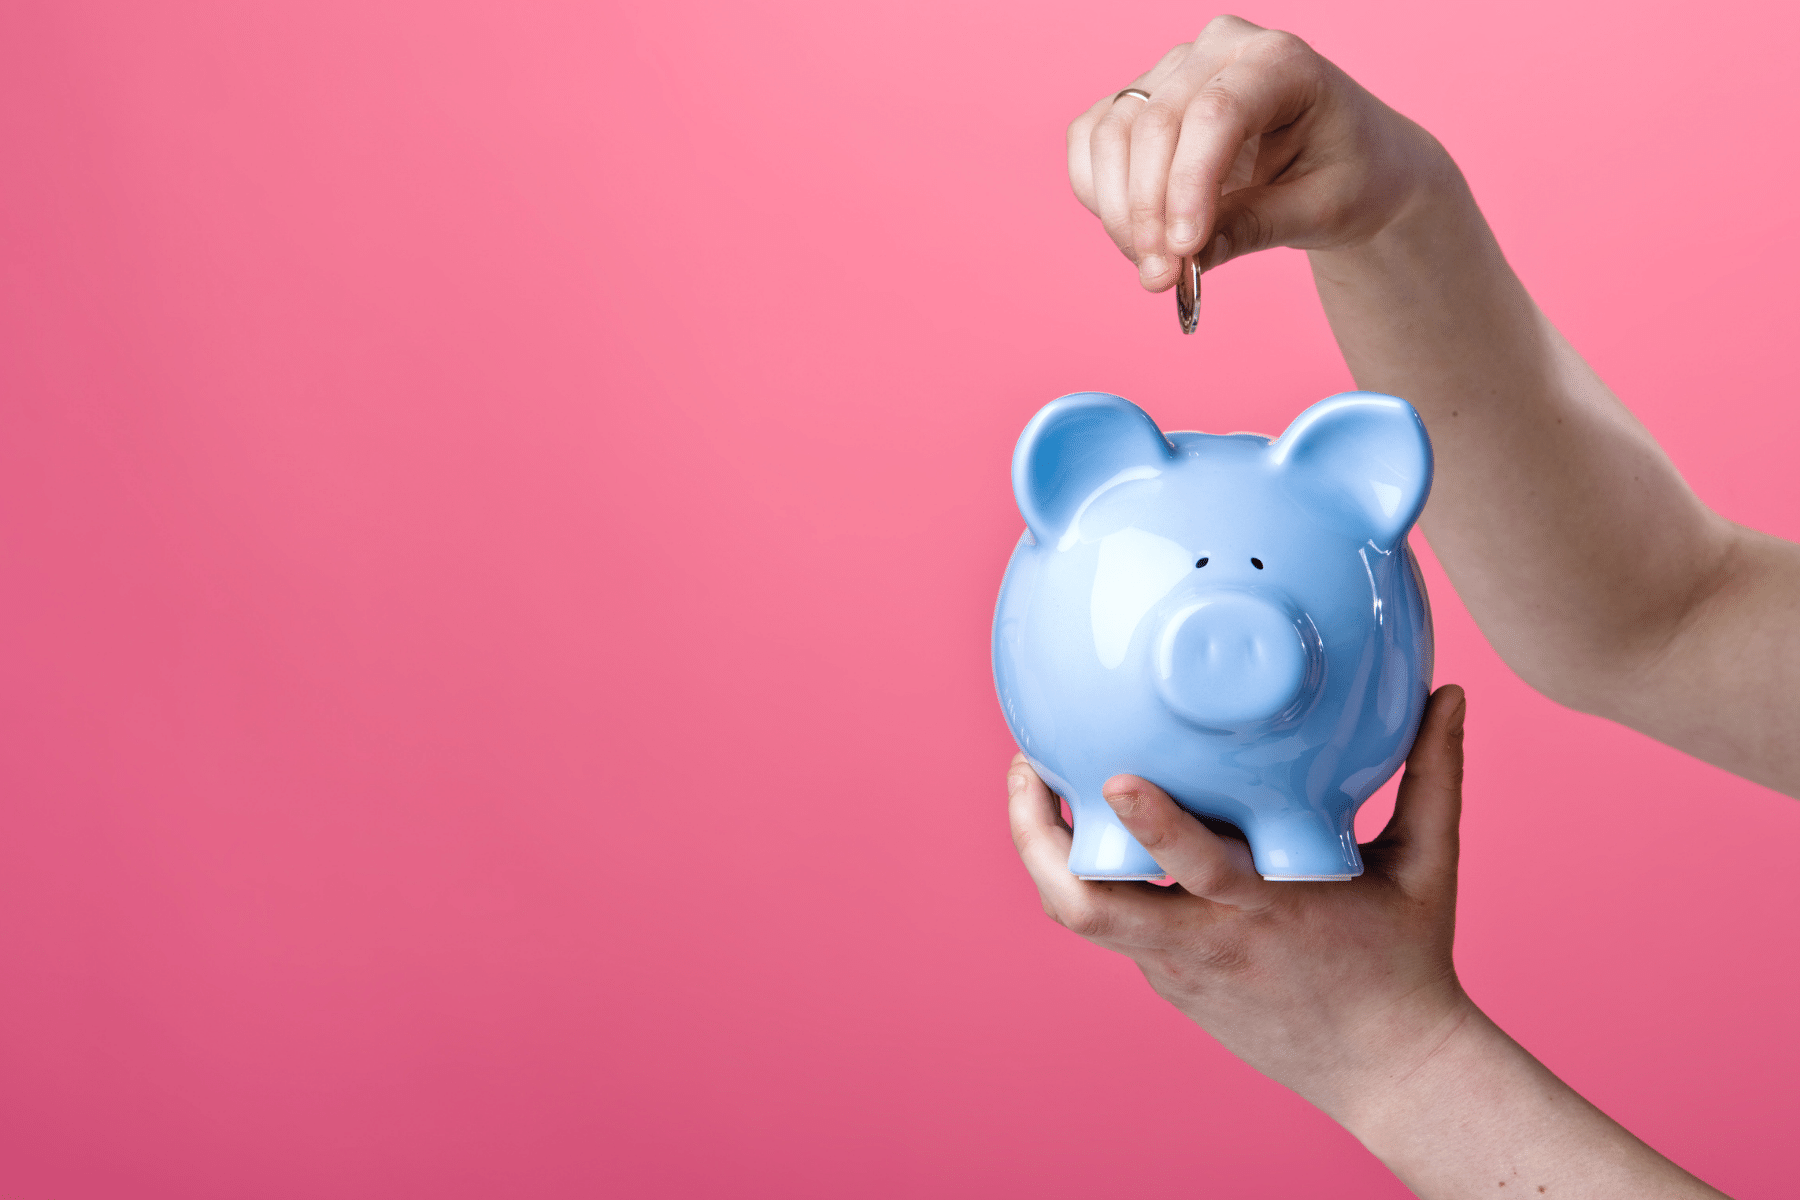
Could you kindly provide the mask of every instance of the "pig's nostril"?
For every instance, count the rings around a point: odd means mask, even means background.
[[[1264,569],[1264,563],[1258,558],[1253,557],[1250,561],[1254,568],[1260,570]]]
[[[1201,557],[1196,563],[1196,568],[1201,568],[1207,565],[1209,558],[1207,557]]]

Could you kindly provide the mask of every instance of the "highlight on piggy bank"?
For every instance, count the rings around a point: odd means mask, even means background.
[[[1157,879],[1164,872],[1117,820],[1100,793],[1103,782],[1121,772],[1146,777],[1192,813],[1229,822],[1244,832],[1260,873],[1273,880],[1348,880],[1364,870],[1353,829],[1356,810],[1404,761],[1421,721],[1432,675],[1433,643],[1428,601],[1407,537],[1430,493],[1433,457],[1423,422],[1405,400],[1362,391],[1327,398],[1300,414],[1279,438],[1163,431],[1136,405],[1112,394],[1066,395],[1043,408],[1023,430],[1011,466],[1016,501],[1027,526],[1005,572],[993,627],[994,678],[1008,727],[1034,769],[1070,806],[1075,825],[1069,870],[1087,880]]]

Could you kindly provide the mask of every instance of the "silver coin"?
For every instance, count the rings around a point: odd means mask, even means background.
[[[1197,256],[1184,257],[1180,264],[1175,292],[1180,325],[1184,334],[1193,334],[1196,329],[1200,309],[1201,287]]]

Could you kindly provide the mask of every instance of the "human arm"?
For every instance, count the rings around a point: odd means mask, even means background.
[[[1050,916],[1094,942],[1132,957],[1155,989],[1246,1062],[1314,1103],[1355,1135],[1417,1194],[1428,1199],[1497,1194],[1496,1183],[1561,1197],[1716,1197],[1720,1194],[1658,1155],[1564,1084],[1495,1026],[1463,992],[1451,962],[1461,790],[1463,696],[1452,686],[1434,695],[1406,768],[1392,821],[1363,851],[1366,874],[1348,883],[1271,883],[1258,876],[1244,842],[1215,835],[1156,788],[1137,777],[1116,776],[1103,791],[1120,820],[1177,882],[1175,886],[1077,881],[1065,867],[1071,838],[1055,797],[1020,757],[1008,775],[1012,835]]]
[[[1790,737],[1791,707],[1778,701],[1800,690],[1800,547],[1724,521],[1694,496],[1661,449],[1545,318],[1508,265],[1453,160],[1429,134],[1384,105],[1295,37],[1220,17],[1192,44],[1175,48],[1137,82],[1153,99],[1102,99],[1070,127],[1070,179],[1153,291],[1173,285],[1178,257],[1198,252],[1205,268],[1277,244],[1307,249],[1325,310],[1358,386],[1406,397],[1424,416],[1437,460],[1436,484],[1421,525],[1456,589],[1497,651],[1527,682],[1563,704],[1606,716],[1754,780],[1800,796],[1800,740]]]

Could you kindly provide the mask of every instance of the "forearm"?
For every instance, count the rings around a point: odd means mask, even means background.
[[[1606,711],[1610,696],[1681,622],[1726,552],[1729,528],[1695,498],[1655,442],[1546,320],[1507,263],[1455,167],[1444,157],[1441,175],[1378,235],[1353,249],[1311,252],[1315,280],[1326,312],[1358,386],[1405,397],[1421,412],[1432,438],[1439,470],[1422,524],[1435,553],[1491,643],[1524,679],[1556,699],[1583,709]]]
[[[1658,1154],[1563,1083],[1470,1004],[1468,1019],[1421,1063],[1400,1076],[1372,1081],[1361,1098],[1334,1115],[1418,1195],[1428,1200],[1473,1196],[1551,1196],[1566,1200],[1631,1197],[1635,1200],[1722,1196]]]
[[[1409,399],[1425,418],[1439,466],[1423,527],[1458,592],[1495,648],[1523,679],[1559,702],[1614,719],[1735,772],[1800,797],[1800,750],[1782,706],[1765,700],[1800,689],[1800,548],[1730,524],[1700,503],[1650,436],[1548,322],[1509,267],[1455,164],[1431,135],[1387,107],[1296,37],[1221,16],[1192,45],[1173,48],[1126,93],[1104,95],[1070,126],[1070,183],[1155,291],[1174,284],[1174,259],[1194,254],[1206,268],[1277,245],[1307,248],[1325,309],[1358,384]]]
[[[1782,710],[1762,698],[1792,691],[1800,669],[1800,548],[1718,518],[1692,493],[1658,445],[1545,318],[1508,265],[1454,165],[1437,151],[1438,173],[1387,227],[1354,248],[1311,252],[1317,290],[1358,385],[1405,397],[1420,411],[1431,434],[1438,470],[1422,526],[1453,584],[1495,649],[1525,681],[1562,703],[1620,721],[1685,751],[1789,794],[1800,796],[1800,750]]]

